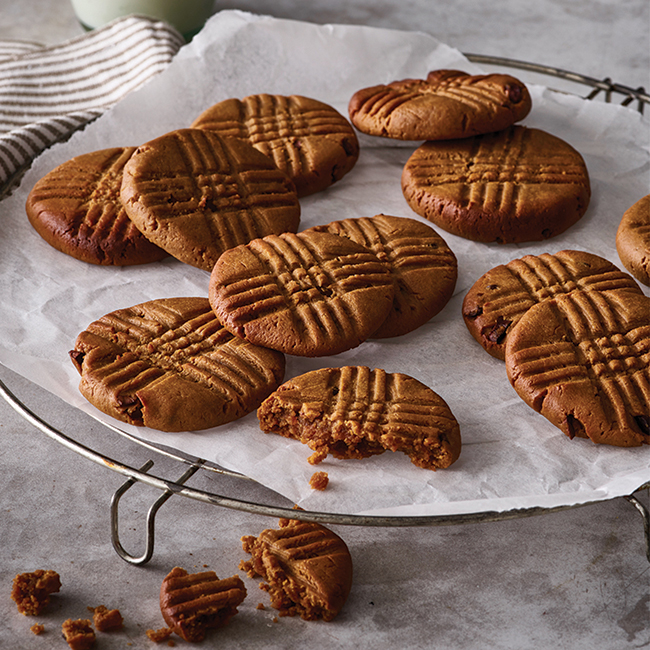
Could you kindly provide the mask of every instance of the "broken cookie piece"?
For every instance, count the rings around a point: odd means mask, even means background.
[[[175,567],[163,580],[160,593],[160,606],[165,623],[179,636],[189,642],[198,642],[203,640],[208,629],[224,627],[237,612],[237,608],[243,601],[246,596],[246,589],[242,580],[237,576],[219,580],[214,571],[210,571],[191,574],[179,567]]]
[[[321,619],[329,622],[339,613],[346,601],[351,588],[353,569],[351,556],[345,543],[339,536],[319,524],[282,519],[279,529],[265,529],[258,537],[250,536],[242,537],[243,550],[251,555],[251,560],[242,562],[239,567],[251,577],[261,576],[266,582],[260,584],[260,588],[269,593],[272,607],[279,610],[280,616],[299,616],[305,620]]]
[[[67,619],[62,625],[62,633],[71,650],[88,650],[93,647],[96,638],[95,633],[91,626],[91,621],[87,619],[76,619],[78,620]]]
[[[59,592],[61,585],[59,574],[51,570],[35,570],[37,571],[23,573],[15,576],[13,583],[11,597],[17,605],[19,612],[25,615],[35,616],[40,614],[48,604],[50,600],[49,596],[53,593]]]

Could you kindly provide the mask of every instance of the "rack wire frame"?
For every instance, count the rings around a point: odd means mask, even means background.
[[[259,515],[335,525],[391,527],[437,526],[500,521],[546,514],[593,504],[597,501],[553,507],[538,507],[448,515],[412,516],[376,516],[330,513],[275,506],[234,498],[187,486],[187,481],[200,470],[248,481],[255,481],[242,474],[224,469],[204,459],[189,456],[177,450],[172,450],[136,437],[117,427],[103,421],[100,423],[116,434],[123,436],[154,453],[176,461],[184,471],[178,479],[172,480],[149,472],[155,464],[151,459],[138,468],[106,455],[80,442],[73,437],[57,429],[33,412],[0,380],[0,394],[23,418],[55,441],[86,458],[124,476],[126,480],[113,494],[110,505],[112,545],[117,554],[128,563],[142,566],[153,557],[155,540],[155,518],[158,511],[170,497],[178,495],[221,507]],[[470,62],[493,66],[513,68],[565,80],[590,89],[582,98],[590,100],[598,98],[609,103],[615,98],[624,106],[636,105],[636,110],[643,114],[645,106],[650,103],[650,97],[643,87],[633,88],[613,82],[609,78],[598,79],[553,67],[501,57],[465,53]],[[120,501],[127,491],[139,482],[162,491],[147,512],[144,551],[141,555],[133,555],[125,549],[120,539],[119,526],[119,511]],[[650,510],[635,496],[641,491],[650,488],[650,481],[643,484],[624,498],[635,507],[642,517],[647,559],[650,563]]]

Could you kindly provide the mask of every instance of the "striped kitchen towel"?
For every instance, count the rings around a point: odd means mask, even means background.
[[[55,142],[64,140],[76,130],[83,127],[127,94],[167,67],[176,53],[185,42],[182,36],[167,23],[139,16],[131,16],[118,19],[104,26],[58,45],[46,47],[32,42],[0,41],[0,197],[7,193],[35,156]]]

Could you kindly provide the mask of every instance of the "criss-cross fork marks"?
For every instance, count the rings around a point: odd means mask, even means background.
[[[514,319],[519,317],[533,305],[546,299],[575,290],[591,290],[604,291],[622,289],[637,290],[637,285],[629,276],[611,265],[605,270],[593,273],[590,266],[578,264],[570,265],[560,255],[542,254],[538,256],[527,256],[512,261],[505,265],[505,270],[515,279],[517,288],[515,291],[511,283],[500,281],[490,293],[490,298],[483,307],[484,314],[497,313],[504,317]]]
[[[370,442],[382,442],[383,435],[389,431],[393,439],[399,438],[398,447],[411,447],[415,439],[422,439],[430,437],[441,428],[441,422],[452,423],[451,414],[442,402],[424,399],[421,392],[415,395],[408,385],[409,379],[405,375],[387,373],[381,369],[370,370],[364,367],[343,367],[337,372],[331,374],[329,385],[329,394],[333,395],[331,400],[324,404],[330,422],[356,422]]]
[[[558,383],[588,383],[596,387],[605,412],[615,421],[624,423],[628,414],[648,414],[650,406],[650,319],[637,319],[632,325],[603,292],[574,291],[551,303],[564,324],[568,340],[552,341],[532,348],[516,351],[515,362],[521,374],[529,381],[534,393],[542,400],[549,389]],[[534,407],[540,411],[541,402]]]
[[[175,373],[186,379],[203,385],[233,399],[246,394],[252,388],[267,385],[272,376],[262,361],[246,350],[248,344],[234,337],[221,325],[208,305],[185,321],[181,321],[177,312],[160,305],[143,313],[134,309],[115,312],[104,317],[88,331],[110,341],[117,339],[121,348],[128,352],[108,357],[95,370],[102,375],[110,389],[116,394],[132,394],[155,382],[168,373]]]
[[[402,234],[390,231],[384,224],[381,215],[373,218],[364,217],[356,219],[347,219],[328,225],[327,230],[332,233],[345,236],[350,239],[367,247],[381,260],[389,263],[394,272],[409,271],[420,269],[455,269],[456,263],[454,255],[435,234],[433,230],[431,236],[418,236],[411,234]]]
[[[445,145],[439,148],[425,144],[408,162],[409,173],[416,187],[425,189],[440,186],[455,186],[459,188],[459,204],[466,207],[472,205],[486,210],[511,213],[521,200],[522,191],[529,186],[577,185],[582,187],[587,184],[585,168],[577,155],[571,155],[568,147],[557,153],[538,152],[535,142],[537,136],[534,130],[521,127],[512,127],[504,131],[471,138],[472,147],[464,152],[450,153]]]
[[[248,141],[265,154],[270,156],[281,169],[289,170],[291,176],[297,175],[301,170],[309,168],[308,154],[312,147],[309,138],[313,136],[343,138],[354,136],[352,130],[345,118],[332,109],[324,107],[311,107],[303,106],[293,98],[275,95],[254,95],[239,101],[240,114],[234,119],[212,120],[208,117],[200,128],[208,128],[219,133],[224,137],[234,137]]]
[[[451,100],[474,111],[486,111],[495,112],[502,108],[504,98],[504,94],[498,91],[496,87],[481,84],[458,82],[433,86],[425,81],[409,84],[404,84],[397,87],[386,86],[379,92],[368,97],[361,107],[359,111],[377,119],[383,120],[388,119],[394,111],[414,101],[425,101],[429,98],[434,103],[437,99],[446,100]]]
[[[94,163],[73,165],[72,161],[58,170],[54,170],[40,181],[35,188],[33,195],[36,205],[53,200],[60,200],[66,203],[77,202],[74,219],[64,224],[68,237],[83,237],[87,239],[126,241],[138,231],[124,211],[119,197],[123,170],[134,148],[119,148],[109,155],[98,165]],[[70,181],[73,174],[74,182]]]
[[[330,557],[341,554],[347,554],[347,550],[342,540],[327,530],[311,523],[300,522],[277,530],[269,530],[268,534],[262,533],[261,538],[262,544],[267,544],[271,548],[271,552],[280,555],[285,563],[299,562],[313,560],[317,558]]]
[[[219,138],[199,129],[184,129],[169,135],[176,139],[174,153],[179,167],[170,173],[157,172],[140,175],[137,181],[140,195],[148,210],[162,220],[181,220],[190,215],[196,217],[202,214],[207,227],[213,232],[215,241],[223,241],[225,246],[238,244],[269,233],[262,231],[259,217],[255,213],[260,211],[297,205],[295,194],[287,183],[285,175],[275,167],[262,168],[239,158],[233,149],[229,147]],[[229,214],[237,217],[230,220]]]
[[[310,340],[338,340],[342,335],[356,335],[358,329],[357,316],[340,297],[344,294],[370,287],[391,287],[391,279],[387,268],[370,253],[339,254],[323,252],[306,237],[289,233],[278,236],[270,236],[252,241],[247,248],[257,258],[260,267],[268,269],[268,273],[234,282],[220,289],[220,299],[230,324],[238,330],[254,320],[259,320],[281,311],[290,311],[298,327]]]

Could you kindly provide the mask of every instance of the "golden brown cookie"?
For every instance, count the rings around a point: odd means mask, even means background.
[[[325,368],[309,372],[289,380],[283,384],[262,403],[257,412],[261,430],[266,433],[274,433],[306,443],[315,453],[309,460],[313,463],[321,462],[329,453],[339,459],[362,458],[382,453],[387,450],[404,452],[416,466],[434,470],[448,467],[458,459],[461,449],[460,427],[445,401],[431,389],[410,376],[400,373],[387,373],[380,369],[371,370],[363,366],[347,366],[340,368]]]
[[[231,98],[218,103],[207,109],[192,123],[192,127],[213,130],[225,137],[232,137],[251,143],[254,147],[268,156],[294,181],[299,198],[325,189],[340,179],[354,167],[359,155],[359,146],[356,134],[348,121],[332,107],[317,100],[301,96],[287,96],[267,94],[256,94],[240,99]]]
[[[428,142],[420,146],[407,161],[402,174],[402,190],[407,201],[414,211],[448,232],[471,240],[483,242],[514,243],[544,240],[564,232],[584,215],[590,200],[590,184],[587,169],[581,155],[566,142],[544,131],[520,126],[514,126],[498,133],[444,142]]]
[[[258,537],[250,536],[242,537],[243,550],[251,555],[251,560],[239,564],[251,577],[261,576],[266,582],[259,586],[270,594],[272,608],[278,609],[281,617],[298,615],[305,620],[321,619],[328,622],[334,619],[344,605],[351,589],[353,573],[352,559],[346,544],[341,538],[330,530],[319,524],[282,519],[279,529],[265,529]]]
[[[523,400],[571,438],[587,438],[596,443],[627,447],[650,443],[650,299],[643,294],[630,292],[573,291],[542,302],[530,308],[508,335],[506,347],[506,368],[510,382]]]
[[[293,183],[269,158],[247,143],[233,139],[225,140],[216,133],[201,129],[181,129],[164,135],[138,147],[124,168],[121,197],[127,213],[140,231],[149,239],[178,259],[193,266],[210,271],[223,251],[261,236],[297,230],[300,217],[300,207]]]
[[[381,260],[389,265],[395,284],[395,293],[393,307],[383,324],[373,333],[372,338],[383,338],[403,335],[416,329],[431,319],[445,306],[453,294],[458,274],[456,257],[443,239],[430,227],[414,219],[379,214],[371,218],[346,219],[310,229],[319,232],[327,232],[348,238],[367,247]]]
[[[127,215],[120,198],[123,169],[136,147],[116,147],[79,155],[63,163],[38,180],[28,195],[26,202],[26,212],[31,224],[43,239],[56,249],[84,262],[101,265],[135,265],[157,261],[167,257],[167,253],[149,241],[135,226]]]
[[[532,103],[530,95],[525,85],[513,76],[501,74],[472,75],[456,70],[437,70],[429,73],[426,80],[408,79],[362,89],[356,92],[350,100],[348,109],[351,121],[359,130],[367,134],[405,140],[444,140],[462,138],[501,130],[524,118],[531,109]]]
[[[62,625],[62,635],[71,650],[89,650],[95,646],[96,636],[89,619],[73,619],[69,618],[64,621]]]
[[[388,266],[362,245],[332,234],[306,231],[295,234],[289,233],[257,239],[224,253],[212,271],[209,288],[209,300],[216,314],[232,333],[255,344],[290,354],[311,357],[335,354],[354,347],[366,340],[386,317],[392,306],[394,294],[393,282]]]
[[[465,295],[462,308],[462,314],[468,330],[489,354],[499,359],[505,359],[505,348],[508,334],[525,313],[535,304],[559,294],[577,290],[617,291],[622,290],[642,293],[634,279],[607,260],[594,254],[575,250],[563,250],[555,254],[527,255],[491,269],[478,279]]]
[[[163,580],[160,592],[160,607],[165,622],[175,633],[188,642],[200,642],[205,638],[207,630],[223,627],[238,613],[237,607],[242,603],[247,594],[243,581],[237,576],[224,579],[219,579],[213,570],[191,574],[179,567],[175,567]]]
[[[276,388],[283,378],[285,362],[281,353],[258,347],[230,334],[221,324],[211,309],[207,298],[175,298],[155,300],[112,312],[92,323],[78,336],[70,356],[81,377],[79,388],[86,399],[104,413],[127,423],[167,431],[199,430],[224,424],[255,410],[262,400]]]
[[[650,193],[632,205],[624,214],[619,225],[616,236],[616,246],[618,254],[624,266],[637,280],[645,285],[650,286]]]

